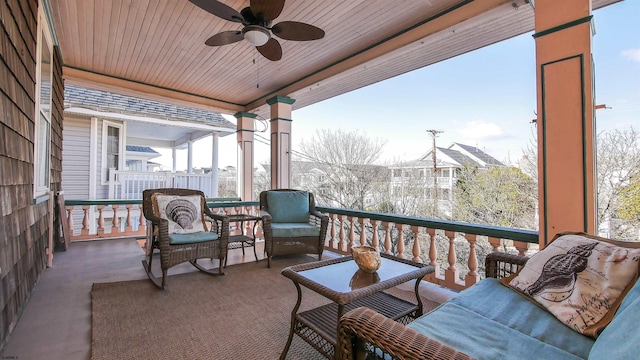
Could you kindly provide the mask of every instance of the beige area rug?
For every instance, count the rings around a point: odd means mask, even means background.
[[[265,262],[240,264],[227,267],[224,276],[213,277],[199,272],[175,275],[168,278],[168,288],[163,291],[158,289],[148,280],[92,284],[92,359],[263,359],[278,359],[285,345],[289,332],[291,311],[297,299],[295,287],[291,281],[280,274],[281,268],[314,259],[310,257],[276,258],[269,270]],[[322,359],[314,349],[295,335],[294,341],[286,359]],[[302,311],[327,303],[327,299],[303,288]]]
[[[169,276],[167,290],[159,290],[147,279],[143,280],[92,284],[92,360],[141,359],[278,359],[286,343],[289,331],[291,311],[297,299],[296,289],[291,280],[279,274],[284,267],[315,260],[314,257],[298,256],[274,259],[271,270],[267,268],[265,261],[228,266],[225,270],[226,275],[213,277],[197,271],[189,273]],[[295,335],[286,359],[324,359],[320,354]],[[302,311],[326,304],[329,300],[303,287]],[[425,312],[437,307],[446,298],[434,297],[440,293],[430,288],[427,294],[421,294]],[[410,302],[415,302],[413,285],[405,284],[387,291]]]

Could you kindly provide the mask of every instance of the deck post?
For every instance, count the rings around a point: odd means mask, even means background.
[[[253,194],[254,182],[254,135],[255,127],[254,122],[257,115],[252,113],[244,112],[239,112],[234,115],[237,120],[237,140],[238,146],[237,157],[237,193],[243,201],[252,201],[254,196]]]
[[[535,0],[535,31],[537,78],[537,91],[538,107],[537,111],[539,186],[539,237],[540,246],[544,247],[556,233],[564,231],[582,231],[593,234],[596,230],[595,133],[593,74],[591,46],[593,32],[591,0],[573,0],[568,2],[552,0]]]
[[[292,106],[295,100],[291,98],[283,96],[276,96],[267,100],[267,104],[271,106],[271,117],[270,121],[271,137],[271,188],[275,189],[280,188],[290,188],[291,180],[291,140]]]
[[[219,162],[219,133],[213,131],[212,136],[212,161],[211,174],[210,197],[218,197],[218,180],[219,176],[218,172]]]

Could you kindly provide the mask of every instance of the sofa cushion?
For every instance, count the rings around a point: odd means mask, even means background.
[[[408,327],[478,359],[529,359],[533,357],[543,359],[585,359],[588,355],[594,340],[569,329],[548,312],[528,300],[517,292],[501,284],[495,279],[486,279],[460,293],[433,311],[413,321]]]
[[[169,243],[172,245],[176,245],[203,242],[217,240],[219,236],[217,233],[209,232],[199,232],[197,233],[175,234],[169,234]]]
[[[640,323],[640,282],[637,282],[626,295],[614,317],[607,327],[601,332],[589,355],[589,360],[630,359],[638,357],[638,345],[640,342],[640,332],[637,328]]]
[[[640,244],[621,242],[581,233],[560,233],[545,248],[530,259],[515,278],[510,281],[509,285],[527,295],[547,309],[561,321],[574,330],[594,338],[610,321],[627,291],[635,282],[638,276],[638,268],[640,256]]]
[[[316,226],[306,223],[272,223],[271,225],[273,237],[306,237],[319,236],[320,228]]]
[[[165,195],[159,193],[152,196],[152,201],[155,202],[155,208],[158,212],[156,215],[164,219],[168,220],[168,234],[185,234],[205,231],[202,211],[202,198],[198,195],[185,196]]]
[[[272,218],[272,223],[304,223],[309,221],[309,193],[306,191],[267,191],[267,201],[268,211]]]

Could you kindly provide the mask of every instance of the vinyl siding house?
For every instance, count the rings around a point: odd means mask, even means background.
[[[63,156],[65,160],[62,171],[62,185],[66,199],[141,199],[142,189],[157,187],[177,187],[189,184],[203,190],[208,197],[217,197],[217,170],[207,174],[194,174],[190,161],[186,174],[175,173],[175,150],[188,148],[188,158],[192,159],[191,144],[197,140],[211,136],[217,138],[235,133],[235,125],[222,117],[219,113],[169,104],[71,85],[66,85],[65,90],[65,102],[63,140]],[[160,155],[151,147],[173,149],[174,167],[171,171],[158,172],[159,167],[148,161]],[[217,141],[213,141],[212,157],[217,159]]]
[[[169,187],[187,187],[200,189],[209,197],[217,197],[218,173],[216,165],[214,172],[195,174],[190,161],[187,173],[175,171],[175,150],[188,148],[188,158],[192,160],[191,144],[195,141],[210,136],[214,137],[212,157],[217,160],[217,138],[235,133],[235,125],[222,117],[219,113],[169,104],[66,84],[65,89],[63,142],[62,189],[66,200],[141,199],[143,190],[148,188]],[[158,171],[160,165],[149,161],[161,155],[151,147],[173,149],[174,167],[171,171]],[[74,234],[79,233],[82,223],[83,212],[77,211],[73,213]],[[90,230],[95,232],[96,220],[96,209],[93,205],[89,213]],[[114,213],[107,209],[103,215],[108,227]],[[140,214],[136,209],[133,214],[135,225]],[[123,208],[118,211],[120,217],[126,216]]]
[[[488,154],[476,147],[453,142],[448,148],[436,147],[435,154],[436,163],[434,168],[434,155],[432,150],[417,159],[390,167],[391,175],[391,198],[398,202],[393,204],[396,209],[404,208],[400,201],[406,201],[408,196],[410,201],[418,199],[422,201],[433,202],[434,196],[434,188],[436,189],[437,207],[441,215],[450,216],[453,199],[453,193],[458,171],[465,166],[472,166],[481,169],[487,169],[493,167],[506,166]],[[436,175],[434,180],[434,170]]]

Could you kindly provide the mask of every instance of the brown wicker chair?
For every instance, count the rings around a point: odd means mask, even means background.
[[[398,359],[407,360],[430,359],[444,360],[453,359],[472,359],[468,355],[428,337],[365,307],[360,307],[348,312],[340,319],[338,333],[338,346],[336,359],[348,360],[355,359]],[[487,277],[501,278],[510,276],[526,263],[527,257],[503,253],[491,253],[486,258],[486,273]]]
[[[226,216],[213,214],[207,205],[203,192],[197,190],[167,188],[143,190],[143,212],[147,222],[148,233],[147,238],[148,246],[147,257],[142,261],[145,270],[150,279],[159,288],[165,289],[168,269],[178,264],[188,261],[199,270],[212,275],[223,275],[223,265],[227,252],[229,232],[229,222]],[[200,213],[204,231],[192,232],[185,234],[171,234],[169,221],[166,216],[176,215],[172,218],[174,226],[178,227],[177,223],[183,224],[184,213],[176,210],[167,215],[162,216],[159,208],[157,198],[153,195],[163,195],[184,197],[189,196],[199,196],[200,208],[196,210],[196,204],[189,205],[193,212],[186,218],[193,221],[194,214]],[[151,267],[155,249],[159,249],[162,274],[162,281],[153,275]],[[199,258],[219,259],[218,271],[206,269],[197,263]],[[173,200],[166,207],[167,212]],[[207,222],[212,229],[207,230]],[[187,226],[191,226],[190,222]]]
[[[297,214],[292,214],[296,221],[288,221],[278,214],[283,207],[287,205],[287,197],[291,196],[299,200],[304,198],[305,191],[290,189],[276,189],[260,192],[260,207],[268,264],[270,268],[272,256],[287,254],[318,254],[318,260],[321,260],[328,226],[328,216],[317,211],[315,207],[315,198],[312,192],[308,192],[308,212],[302,211]],[[272,204],[267,200],[271,198]]]

